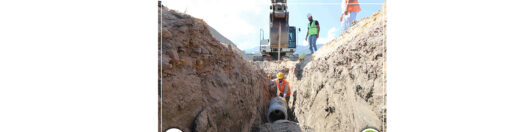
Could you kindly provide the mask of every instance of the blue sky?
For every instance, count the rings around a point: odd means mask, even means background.
[[[204,19],[207,23],[236,44],[242,50],[253,48],[259,46],[259,29],[265,30],[265,37],[268,37],[269,27],[269,10],[270,0],[190,0],[186,1],[182,0],[163,0],[163,4],[169,8],[180,12],[184,12],[198,18]],[[341,25],[339,21],[339,17],[341,13],[341,0],[288,0],[288,9],[290,13],[289,24],[302,29],[298,36],[299,40],[298,44],[303,45],[308,45],[304,40],[308,21],[306,15],[308,12],[312,14],[315,20],[319,21],[321,28],[321,32],[317,43],[325,43],[337,37],[341,32]],[[359,0],[362,11],[358,13],[357,20],[367,17],[380,10],[384,0]]]

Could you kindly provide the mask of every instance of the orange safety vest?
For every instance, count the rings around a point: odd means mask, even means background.
[[[280,94],[283,95],[284,93],[285,87],[287,87],[287,93],[286,97],[289,97],[291,93],[291,91],[288,81],[284,80],[283,81],[281,86],[280,87],[279,80],[274,81],[276,82],[276,85],[280,91]]]
[[[361,10],[361,9],[359,5],[358,0],[345,0],[346,3],[348,3],[347,11],[350,12],[362,11]]]

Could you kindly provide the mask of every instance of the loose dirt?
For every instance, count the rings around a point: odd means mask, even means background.
[[[161,73],[162,89],[161,127],[165,130],[174,127],[179,128],[187,132],[192,131],[276,131],[287,126],[304,131],[360,131],[366,128],[374,128],[382,131],[386,131],[386,94],[385,90],[386,62],[386,29],[385,4],[383,4],[383,10],[359,21],[337,38],[327,43],[312,55],[307,55],[303,60],[293,61],[265,61],[251,62],[244,59],[239,49],[230,44],[222,44],[219,39],[213,37],[209,27],[204,21],[163,7],[163,28],[159,34],[162,39],[162,59],[159,60],[162,65]],[[288,104],[288,113],[290,121],[285,124],[277,124],[267,123],[265,115],[270,98],[274,95],[273,85],[266,75],[270,73],[274,79],[277,72],[283,72],[291,87],[293,92]]]
[[[160,41],[162,41],[162,49],[160,49],[160,66],[160,73],[162,84],[162,96],[160,96],[161,109],[160,114],[160,130],[164,131],[170,128],[178,128],[186,132],[193,131],[250,131],[253,126],[265,123],[266,118],[264,118],[270,96],[268,92],[267,85],[266,76],[263,71],[252,65],[242,58],[238,49],[229,44],[222,44],[212,36],[206,23],[202,20],[162,7],[162,29],[159,34]]]

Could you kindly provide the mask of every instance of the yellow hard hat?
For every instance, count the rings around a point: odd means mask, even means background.
[[[281,72],[280,71],[277,75],[278,80],[279,79],[283,79],[284,78],[284,74]]]
[[[266,76],[270,79],[271,78],[271,74],[269,74]]]

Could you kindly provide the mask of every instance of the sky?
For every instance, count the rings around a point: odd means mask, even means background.
[[[185,13],[204,20],[208,24],[214,28],[223,35],[237,45],[238,48],[244,50],[253,48],[259,46],[259,30],[264,29],[266,39],[269,35],[269,17],[271,0],[186,0],[163,0],[162,3],[170,9]],[[304,39],[306,34],[308,21],[306,17],[307,13],[311,13],[314,19],[320,22],[320,34],[317,44],[323,44],[337,37],[341,32],[341,25],[339,18],[341,12],[341,0],[287,0],[289,15],[289,25],[302,29],[298,34],[298,45],[308,45]],[[361,9],[357,16],[357,20],[367,17],[380,10],[384,0],[359,0]]]

